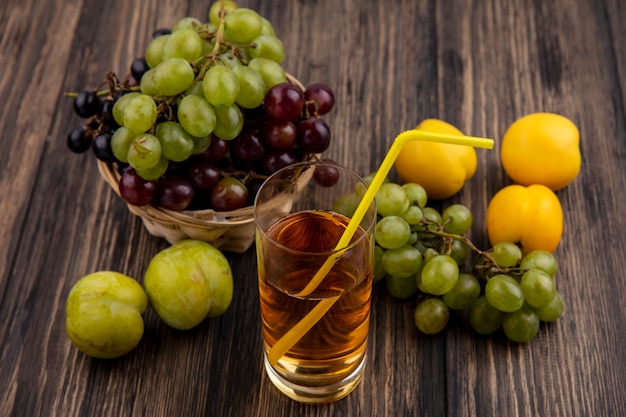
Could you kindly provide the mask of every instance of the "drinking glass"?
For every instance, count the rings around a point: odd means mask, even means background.
[[[374,255],[374,232],[376,217],[375,203],[371,202],[359,224],[348,233],[344,233],[367,185],[358,175],[349,169],[331,162],[314,161],[294,164],[280,170],[267,179],[258,191],[254,206],[255,230],[261,317],[264,349],[263,354],[266,371],[273,384],[291,398],[304,403],[321,403],[335,401],[349,394],[361,381],[366,361],[366,351],[369,327]],[[351,239],[345,244],[340,244],[341,237]]]

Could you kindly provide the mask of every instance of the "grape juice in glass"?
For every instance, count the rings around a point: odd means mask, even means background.
[[[336,248],[367,184],[351,170],[335,164],[317,161],[295,164],[281,170],[266,180],[258,192],[255,203],[256,244],[265,368],[270,379],[279,389],[290,397],[301,402],[316,403],[335,401],[349,394],[361,381],[366,359],[372,285],[374,231],[376,212],[374,203],[370,206],[348,245],[342,248]],[[312,279],[323,269],[321,281],[311,284]]]

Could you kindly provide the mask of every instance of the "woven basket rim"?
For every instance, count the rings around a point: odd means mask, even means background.
[[[150,205],[138,206],[126,203],[130,211],[138,215],[159,223],[166,222],[182,223],[191,226],[207,226],[239,225],[249,223],[253,221],[253,206],[248,206],[232,211],[219,212],[212,209],[175,211],[154,205]],[[118,183],[121,177],[113,163],[109,163],[98,160],[97,165],[100,174],[105,181],[121,199]]]

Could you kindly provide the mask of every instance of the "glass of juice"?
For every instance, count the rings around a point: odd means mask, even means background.
[[[258,191],[254,206],[258,276],[265,368],[270,379],[283,393],[300,402],[319,403],[335,401],[349,394],[360,382],[366,361],[366,353],[369,325],[374,255],[374,232],[376,217],[375,203],[371,204],[346,245],[338,245],[367,185],[360,177],[351,170],[331,162],[314,161],[295,164],[282,169],[266,180]]]

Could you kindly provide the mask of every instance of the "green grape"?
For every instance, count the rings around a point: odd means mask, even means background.
[[[427,293],[435,295],[442,295],[448,292],[455,286],[459,276],[459,269],[457,264],[451,256],[443,255],[437,255],[424,264],[421,274],[421,278],[422,286]]]
[[[275,31],[273,26],[270,21],[263,17],[261,17],[262,23],[261,35],[262,34],[264,34],[275,35]]]
[[[389,275],[386,275],[385,279],[385,283],[388,291],[394,298],[401,299],[406,299],[414,295],[417,291],[417,285],[415,277],[397,277]]]
[[[409,208],[402,213],[402,217],[412,226],[415,226],[419,224],[423,218],[423,212],[421,208],[412,204]]]
[[[533,307],[540,308],[549,304],[556,294],[556,290],[553,279],[548,274],[541,270],[537,269],[531,269],[524,273],[521,278],[520,285],[526,302]]]
[[[208,17],[211,24],[218,26],[220,23],[220,11],[223,4],[225,14],[228,13],[238,8],[236,2],[229,0],[223,1],[216,1],[210,6]]]
[[[382,263],[382,258],[384,251],[380,246],[376,245],[374,247],[374,260],[373,281],[378,282],[386,276],[386,273]]]
[[[415,204],[423,209],[425,207],[428,199],[426,190],[420,185],[416,183],[406,183],[402,185],[408,197],[411,204]]]
[[[264,82],[265,88],[264,94],[272,87],[277,84],[288,81],[283,68],[277,63],[271,60],[263,58],[254,58],[248,63],[248,67],[258,72]]]
[[[412,246],[414,246],[423,254],[425,254],[428,249],[423,240],[420,240],[417,232],[411,232],[416,234],[417,240],[415,244]]]
[[[445,328],[449,320],[450,313],[448,307],[438,298],[428,298],[428,299],[421,301],[417,306],[414,312],[414,321],[416,326],[422,333],[432,335],[439,333]]]
[[[424,218],[431,223],[426,226],[426,230],[433,231],[438,229],[438,225],[442,225],[442,218],[440,213],[435,209],[431,207],[425,207],[423,210]],[[433,236],[427,234],[427,237]]]
[[[284,46],[281,40],[274,35],[268,34],[261,34],[253,40],[254,47],[249,50],[250,56],[253,58],[265,58],[273,61],[279,64],[283,62],[285,54]]]
[[[448,307],[454,310],[461,310],[470,307],[479,298],[481,291],[481,287],[477,278],[471,274],[464,273],[460,274],[454,287],[449,291],[443,295],[442,300]]]
[[[184,17],[177,22],[172,26],[171,31],[174,32],[178,31],[182,29],[197,29],[201,27],[203,23],[199,19],[192,17]]]
[[[124,111],[129,102],[134,98],[142,94],[138,92],[131,92],[122,96],[115,101],[113,108],[113,115],[114,119],[118,125],[123,126],[124,124]]]
[[[163,61],[162,56],[162,52],[163,46],[169,37],[171,35],[166,34],[153,39],[147,46],[145,54],[145,58],[147,63],[150,68],[154,68]]]
[[[180,124],[190,135],[200,137],[206,136],[212,133],[216,124],[216,116],[213,108],[204,97],[193,95],[183,97],[179,103],[177,113],[178,119]]]
[[[216,25],[210,22],[203,22],[198,28],[198,33],[201,34],[216,34],[216,33],[218,29],[218,25]]]
[[[444,230],[449,233],[461,235],[470,230],[473,222],[473,216],[468,207],[460,204],[452,204],[444,210],[441,216],[444,223]]]
[[[221,106],[228,107],[234,104],[240,90],[240,86],[236,75],[229,67],[222,65],[216,65],[209,69],[204,76],[203,81],[203,89],[205,97],[213,107]]]
[[[425,294],[429,294],[428,293],[424,287],[422,282],[421,271],[421,270],[415,275],[415,279],[417,286],[418,290]],[[422,269],[424,265],[424,263],[423,262],[422,265]]]
[[[382,257],[382,264],[384,269],[387,274],[392,275],[396,277],[403,278],[415,275],[421,267],[422,263],[422,254],[415,248],[409,245],[405,245],[398,248],[385,251]]]
[[[340,196],[333,204],[333,210],[337,213],[342,214],[347,217],[351,218],[354,214],[361,200],[356,194],[352,193]]]
[[[157,124],[155,134],[161,145],[161,154],[167,159],[176,162],[180,162],[184,161],[190,157],[194,148],[193,138],[186,132],[180,124],[172,121],[166,121],[161,123]]]
[[[484,295],[481,295],[472,305],[470,309],[469,318],[471,327],[478,333],[484,335],[488,335],[494,333],[501,327],[504,315],[504,313],[492,306]]]
[[[361,183],[357,183],[355,187],[355,194],[360,198],[362,198],[367,190],[369,186],[369,182],[368,185],[366,185]],[[362,179],[366,180],[366,178],[364,178]]]
[[[458,265],[462,265],[467,259],[470,253],[470,249],[463,241],[455,239],[452,243],[451,248],[449,255],[456,261]]]
[[[376,174],[376,172],[372,172],[362,178],[365,183],[366,184],[357,184],[355,192],[360,197],[358,198],[362,198],[371,184]],[[382,180],[381,186],[390,182],[388,178],[386,177]]]
[[[535,309],[535,312],[541,321],[547,322],[551,322],[556,320],[561,317],[564,311],[564,306],[562,298],[558,290],[555,295],[549,304],[543,307]]]
[[[127,158],[129,164],[138,171],[141,170],[147,170],[157,165],[161,156],[161,146],[159,140],[153,135],[145,133],[136,137],[132,142],[129,148]]]
[[[250,54],[251,48],[243,48],[242,51],[243,56],[242,58],[242,62],[249,63],[249,61],[253,59],[253,58]]]
[[[209,40],[205,39],[202,39],[202,57],[198,62],[202,64],[206,63],[207,61],[207,55],[211,54],[215,48],[216,42],[214,38],[213,38]],[[217,28],[213,27],[205,30],[208,33],[215,33],[216,29]]]
[[[539,269],[545,272],[552,277],[554,277],[556,273],[558,265],[556,260],[552,253],[544,250],[536,250],[529,253],[522,258],[520,265],[521,269]]]
[[[409,208],[409,201],[406,193],[400,185],[393,183],[383,183],[377,193],[375,198],[377,210],[380,215],[384,217],[391,216],[400,216]]]
[[[188,28],[184,28],[172,32],[171,34],[163,45],[161,53],[163,61],[172,58],[181,58],[189,61],[193,61],[197,59],[201,56],[203,48],[202,41],[196,30]]]
[[[157,107],[152,97],[144,94],[141,94],[132,98],[125,107],[124,112],[124,121],[123,125],[127,127],[131,131],[135,133],[142,133],[148,131],[153,126],[156,121],[157,115]]]
[[[120,162],[127,163],[128,161],[127,157],[130,146],[132,142],[135,138],[136,134],[132,132],[127,128],[121,125],[114,133],[111,138],[111,148],[114,155]]]
[[[161,155],[156,165],[150,168],[146,169],[135,169],[138,175],[145,180],[149,181],[156,180],[163,176],[166,172],[169,164],[168,159]]]
[[[155,69],[151,68],[142,75],[140,82],[140,89],[142,94],[153,96],[158,96],[158,91],[154,83],[154,79]]]
[[[240,106],[247,109],[255,108],[259,106],[263,103],[265,92],[266,91],[264,82],[260,74],[250,67],[241,65],[233,69],[233,71],[237,78],[240,88],[235,101]]]
[[[191,86],[195,78],[194,72],[189,62],[182,58],[169,58],[160,63],[155,69],[153,80],[156,90],[161,94],[168,96],[173,96],[183,92]]]
[[[370,186],[376,174],[376,172],[371,172],[363,178],[364,182]],[[389,180],[386,176],[381,184],[385,184],[389,183]]]
[[[227,68],[233,69],[237,67],[242,65],[242,62],[239,57],[236,56],[230,52],[224,52],[218,56],[222,65],[229,67]]]
[[[418,236],[417,232],[412,231],[406,244],[410,246],[412,246],[419,250],[415,245],[418,243]]]
[[[439,256],[439,252],[432,248],[426,248],[422,254],[423,254],[423,258],[425,263],[428,262],[434,258],[434,257]]]
[[[224,21],[225,24],[224,35],[225,40],[237,44],[243,45],[252,43],[255,38],[260,35],[263,25],[262,20],[259,14],[253,10],[246,8],[238,8],[231,11],[225,16]]]
[[[409,224],[403,219],[397,216],[390,216],[382,218],[376,225],[375,230],[375,240],[380,246],[386,249],[393,249],[398,248],[406,244],[410,236],[411,232]]]
[[[210,144],[212,137],[212,135],[208,135],[203,137],[199,137],[191,136],[193,144],[192,154],[195,155],[200,154],[207,150]]]
[[[502,326],[504,332],[508,339],[518,343],[526,343],[533,339],[538,333],[540,321],[537,315],[529,306],[525,305],[517,311],[505,314],[503,319]]]
[[[237,137],[242,130],[244,121],[242,112],[236,104],[231,106],[223,106],[215,107],[214,109],[216,116],[216,125],[213,133],[222,140],[231,140]]]
[[[490,278],[485,287],[485,295],[490,303],[496,308],[504,312],[513,312],[521,308],[524,303],[524,295],[518,282],[511,276],[504,274],[497,274]]]
[[[520,247],[514,243],[508,242],[500,242],[493,245],[493,249],[491,255],[495,260],[497,265],[503,268],[513,267],[520,261],[522,257],[522,253]]]
[[[205,98],[203,88],[203,82],[200,80],[196,80],[184,91],[184,95],[186,96],[193,95]]]

